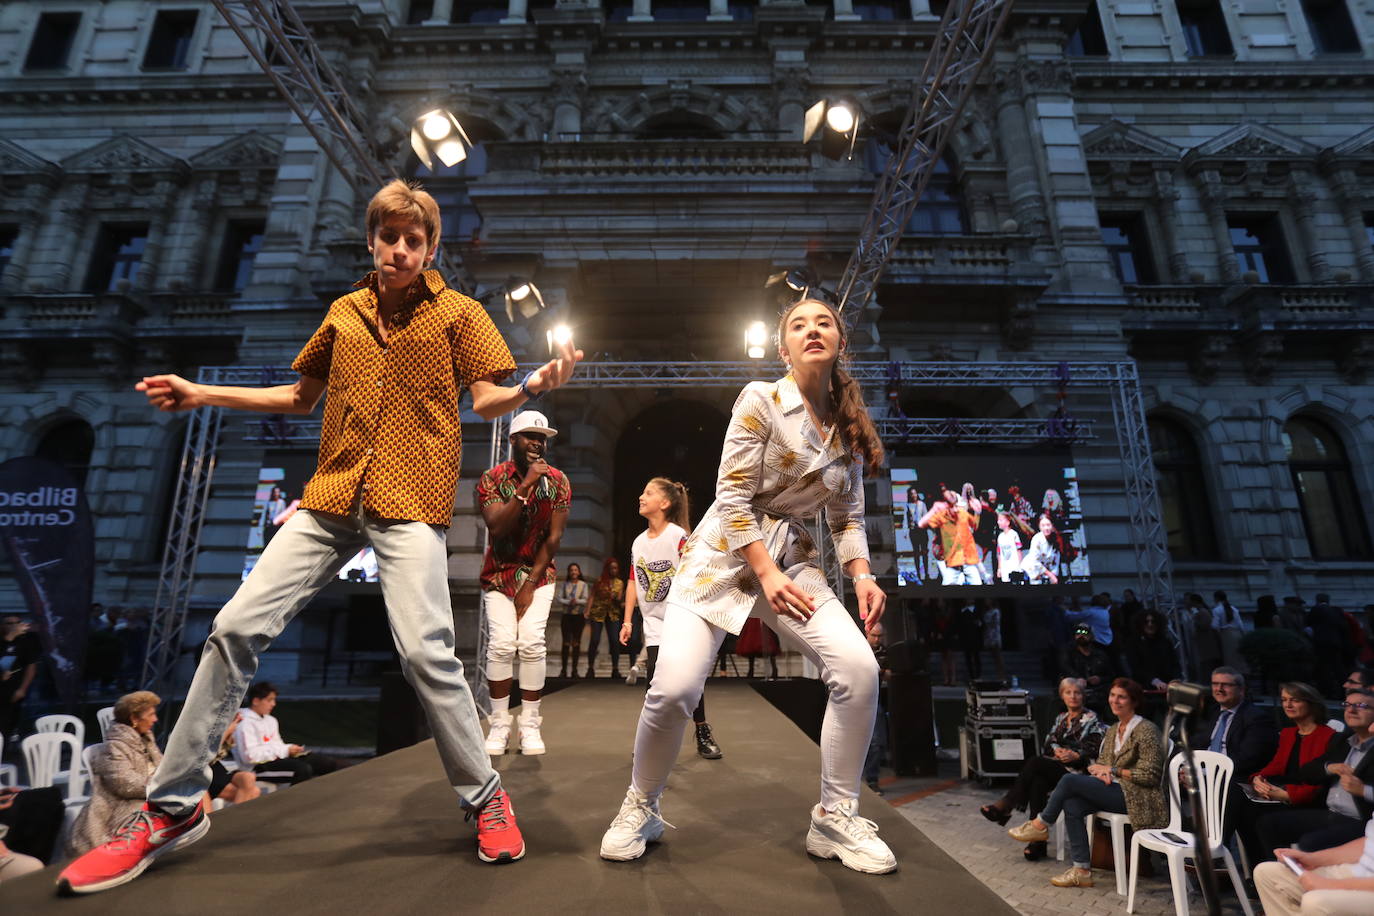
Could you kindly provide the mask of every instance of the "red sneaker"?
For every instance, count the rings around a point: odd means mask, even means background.
[[[522,858],[525,853],[525,847],[508,794],[502,789],[497,791],[480,810],[469,810],[467,819],[477,818],[477,849],[479,858],[485,862],[502,864],[513,862]]]
[[[193,813],[178,819],[145,803],[144,808],[131,816],[111,839],[73,861],[61,872],[57,884],[59,894],[95,893],[127,883],[137,877],[158,857],[177,848],[191,844],[205,835],[211,825],[200,804]]]

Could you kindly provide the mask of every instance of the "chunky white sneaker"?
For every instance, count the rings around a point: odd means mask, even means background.
[[[873,821],[857,816],[857,800],[848,800],[836,806],[825,815],[821,814],[819,805],[812,809],[811,822],[806,841],[807,853],[822,858],[838,858],[844,866],[857,871],[874,874],[888,873],[896,869],[897,863],[890,849],[877,835],[877,826]]]
[[[601,858],[617,861],[629,861],[642,856],[648,843],[658,841],[662,836],[666,822],[660,817],[658,800],[651,802],[643,795],[630,788],[617,816],[603,836],[600,851]]]
[[[636,665],[632,665],[625,679],[626,683],[633,686],[644,673],[643,669]]]
[[[490,727],[486,742],[486,751],[493,756],[499,756],[504,754],[508,745],[511,728],[512,717],[508,714],[502,717],[493,717],[489,720]]]
[[[519,725],[520,752],[525,755],[542,755],[547,751],[540,732],[542,717],[522,718]]]

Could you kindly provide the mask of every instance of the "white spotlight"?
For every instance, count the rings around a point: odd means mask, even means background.
[[[509,294],[512,299],[518,302],[526,298],[530,292],[530,285],[523,282],[509,290]]]
[[[425,137],[432,141],[442,140],[450,134],[452,129],[449,120],[442,113],[435,111],[424,116],[422,122],[422,131]]]
[[[765,346],[767,339],[767,329],[763,321],[754,321],[748,327],[745,334],[745,342],[749,359],[762,359],[766,355]]]
[[[434,152],[445,166],[451,167],[464,160],[467,156],[467,151],[459,140],[453,139],[440,143]]]
[[[568,345],[572,342],[572,330],[567,324],[559,324],[546,332],[547,343],[551,354],[556,353],[559,348]]]
[[[847,134],[855,126],[855,119],[853,111],[846,104],[837,104],[830,107],[826,113],[826,122],[831,129],[842,134]]]

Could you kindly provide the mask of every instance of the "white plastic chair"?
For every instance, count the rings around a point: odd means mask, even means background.
[[[57,732],[66,732],[75,736],[79,747],[84,746],[85,728],[84,722],[79,717],[63,714],[52,714],[39,717],[35,720],[35,728],[37,733]]]
[[[71,778],[71,769],[80,767],[81,747],[75,736],[68,732],[50,731],[28,736],[20,743],[25,759],[30,787],[37,788],[53,786],[61,782],[67,782],[67,798],[72,798],[80,794],[72,792],[72,784],[81,780]],[[63,766],[64,755],[70,761],[65,769]]]
[[[109,729],[115,720],[114,706],[110,706],[99,709],[96,714],[102,740],[103,741],[107,735]]]
[[[74,768],[72,778],[69,784],[68,797],[70,801],[78,797],[88,797],[93,793],[92,756],[102,745],[91,745],[82,749],[80,757],[81,765],[79,773]]]
[[[18,785],[18,769],[15,765],[11,764],[0,763],[0,787],[13,787]],[[0,759],[3,759],[4,742],[5,736],[0,733]]]
[[[1197,864],[1201,867],[1211,867],[1212,862],[1219,857],[1224,861],[1234,889],[1246,916],[1254,915],[1232,855],[1223,842],[1223,818],[1233,770],[1233,762],[1223,754],[1206,751],[1194,751],[1199,790],[1202,796],[1204,817],[1208,828],[1206,840],[1209,848],[1209,862]],[[1140,852],[1142,848],[1163,853],[1167,859],[1176,915],[1187,916],[1189,910],[1184,863],[1195,859],[1195,835],[1182,829],[1183,815],[1174,792],[1170,792],[1170,822],[1166,828],[1137,831],[1133,836],[1131,846],[1131,859],[1127,913],[1133,913]],[[1185,762],[1181,753],[1170,762],[1167,785],[1177,788],[1180,770]],[[1183,844],[1170,839],[1165,834],[1171,834]]]
[[[1099,811],[1088,817],[1086,826],[1089,838],[1093,837],[1094,818],[1104,821],[1109,826],[1115,867],[1116,890],[1119,896],[1126,896],[1129,873],[1126,862],[1127,848],[1125,838],[1125,831],[1130,822],[1129,814]]]

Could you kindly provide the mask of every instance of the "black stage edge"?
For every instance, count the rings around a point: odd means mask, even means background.
[[[712,681],[707,687],[707,709],[726,756],[717,762],[700,759],[688,739],[663,802],[664,816],[678,827],[635,863],[607,863],[598,857],[599,841],[627,788],[633,732],[643,693],[620,682],[581,682],[544,701],[544,733],[550,752],[542,757],[505,756],[496,762],[512,795],[529,850],[525,860],[506,866],[483,865],[475,856],[473,835],[444,779],[432,743],[427,742],[213,815],[213,828],[201,842],[171,855],[129,885],[89,897],[55,898],[56,867],[0,885],[0,913],[122,916],[281,913],[324,914],[533,913],[641,914],[978,913],[985,916],[1015,912],[877,796],[865,791],[860,813],[876,821],[901,863],[898,873],[868,876],[806,855],[803,846],[810,805],[817,799],[819,756],[815,744],[745,683]]]

